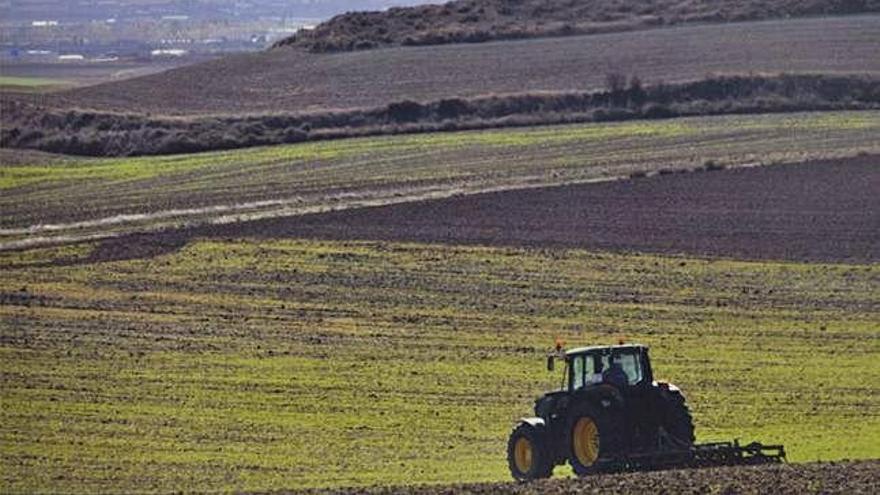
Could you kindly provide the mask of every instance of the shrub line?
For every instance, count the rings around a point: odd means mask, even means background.
[[[600,122],[716,115],[815,111],[880,109],[880,79],[868,76],[852,75],[846,76],[811,74],[767,76],[717,76],[694,82],[643,87],[638,78],[609,74],[609,90],[594,92],[530,93],[441,99],[427,102],[404,100],[373,108],[294,114],[198,117],[187,119],[77,110],[46,109],[23,101],[4,102],[4,118],[0,126],[0,146],[88,156],[127,156],[189,153],[365,136],[593,122]]]

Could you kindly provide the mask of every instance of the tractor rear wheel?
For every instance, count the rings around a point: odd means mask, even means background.
[[[662,418],[658,434],[659,448],[667,450],[686,450],[692,447],[695,440],[693,420],[683,395],[677,391],[670,391],[664,394]]]
[[[508,443],[508,463],[512,476],[519,481],[527,481],[551,477],[554,466],[550,458],[548,443],[544,429],[527,423],[520,423],[511,433]]]
[[[577,476],[583,476],[600,472],[600,459],[607,459],[613,457],[620,452],[623,444],[623,434],[619,421],[614,418],[612,414],[598,412],[595,408],[585,406],[575,409],[569,419],[569,439],[570,449],[569,462]]]

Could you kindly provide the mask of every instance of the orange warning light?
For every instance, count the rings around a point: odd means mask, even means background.
[[[565,341],[564,341],[558,337],[556,337],[555,342],[555,347],[556,351],[561,351],[564,345],[565,345]]]

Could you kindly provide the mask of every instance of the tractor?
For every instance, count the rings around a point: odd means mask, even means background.
[[[556,359],[564,361],[564,374],[560,390],[547,393],[535,401],[535,416],[520,419],[509,437],[507,452],[510,471],[515,480],[525,481],[551,477],[554,467],[568,462],[578,476],[606,472],[646,470],[673,467],[770,463],[784,461],[785,455],[783,446],[765,446],[755,442],[741,447],[738,441],[695,445],[694,424],[683,394],[679,388],[668,382],[656,381],[653,376],[648,347],[637,344],[583,347],[565,351],[558,342],[556,350],[547,356],[547,369],[553,372]]]

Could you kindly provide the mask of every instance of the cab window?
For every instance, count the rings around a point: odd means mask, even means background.
[[[584,386],[584,361],[583,356],[575,356],[572,360],[572,390],[578,390]]]
[[[634,385],[642,381],[643,375],[638,353],[632,352],[630,353],[624,353],[613,355],[613,362],[621,367],[627,377],[628,385]]]
[[[597,376],[595,366],[594,355],[578,355],[573,357],[571,361],[572,373],[572,390],[577,390],[592,383],[597,383]],[[598,381],[602,381],[600,377]]]

